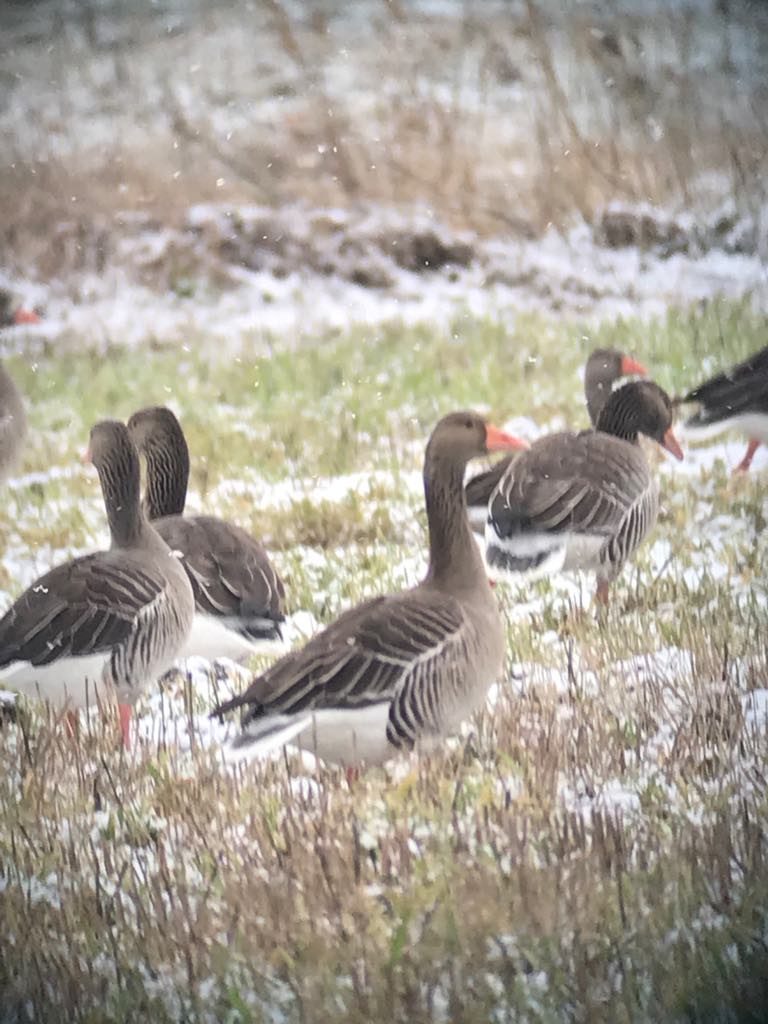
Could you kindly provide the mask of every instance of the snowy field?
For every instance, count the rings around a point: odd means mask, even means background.
[[[0,513],[0,610],[50,565],[108,543],[96,474],[77,461],[94,421],[163,402],[178,412],[193,454],[188,509],[227,516],[263,539],[287,585],[286,648],[298,644],[359,599],[416,583],[427,565],[420,461],[430,428],[449,409],[472,407],[526,438],[585,421],[582,366],[592,347],[614,344],[642,361],[671,394],[765,345],[768,333],[767,240],[759,108],[767,51],[763,11],[727,5],[584,3],[564,19],[554,3],[486,4],[482,16],[450,3],[257,3],[53,4],[2,5],[0,132],[13,165],[0,170],[0,284],[43,315],[41,324],[2,332],[0,354],[28,401],[31,430],[23,467],[5,488]],[[0,1021],[322,1021],[763,1022],[768,934],[768,646],[768,450],[759,449],[748,477],[732,478],[746,442],[729,434],[700,443],[682,433],[683,463],[650,452],[662,485],[658,527],[619,580],[605,621],[593,610],[593,580],[576,576],[496,591],[507,621],[508,661],[486,709],[438,754],[363,772],[356,780],[289,749],[260,764],[229,765],[221,751],[236,723],[212,723],[207,712],[275,656],[267,653],[248,668],[192,660],[147,692],[137,708],[137,744],[128,754],[117,746],[113,723],[85,713],[77,745],[46,710],[29,705],[0,727]]]
[[[600,625],[591,604],[592,582],[575,577],[499,592],[508,625],[509,658],[486,711],[439,755],[366,772],[350,786],[342,774],[291,752],[262,765],[230,766],[221,753],[232,725],[212,724],[206,712],[248,678],[236,665],[189,662],[139,703],[136,748],[126,756],[98,714],[88,717],[78,748],[36,707],[0,735],[2,890],[10,1019],[44,1019],[51,1000],[68,999],[81,1015],[105,1002],[109,1019],[284,1020],[373,1017],[406,1003],[427,1019],[453,1020],[453,1005],[497,1019],[564,1020],[591,1004],[610,1016],[629,1000],[638,1019],[740,998],[763,942],[765,785],[768,709],[765,452],[758,452],[750,478],[730,479],[744,444],[729,436],[687,449],[681,465],[658,458],[664,509],[652,539],[618,583],[608,620]],[[267,540],[290,593],[286,644],[298,644],[352,601],[417,581],[425,566],[420,464],[428,428],[445,408],[481,403],[501,422],[530,438],[564,423],[584,423],[579,367],[588,349],[614,338],[678,390],[689,377],[694,344],[699,367],[722,360],[722,331],[734,332],[728,358],[758,345],[767,325],[763,314],[720,303],[696,313],[587,326],[551,318],[462,319],[448,331],[424,326],[354,327],[319,335],[320,345],[253,359],[189,355],[176,379],[177,353],[138,344],[101,355],[58,355],[50,324],[40,328],[41,356],[29,367],[20,356],[7,361],[28,394],[34,428],[24,472],[8,484],[2,530],[4,605],[51,563],[107,543],[96,478],[75,459],[91,421],[106,412],[124,417],[142,403],[167,400],[187,427],[194,460],[190,506],[232,517]],[[37,327],[9,332],[10,347],[34,348]]]

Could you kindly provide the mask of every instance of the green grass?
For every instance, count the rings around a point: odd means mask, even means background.
[[[664,511],[654,536],[669,544],[669,564],[655,564],[649,543],[618,581],[608,617],[598,621],[591,607],[592,580],[542,582],[519,593],[497,590],[508,624],[510,678],[496,703],[442,753],[367,773],[350,785],[339,770],[319,769],[311,782],[295,757],[226,773],[212,750],[179,751],[173,742],[144,743],[128,757],[116,749],[110,724],[96,717],[77,746],[37,707],[0,733],[0,1020],[155,1021],[471,1021],[758,1022],[766,1001],[766,852],[768,754],[764,734],[748,726],[742,704],[749,691],[766,686],[765,484],[758,475],[733,485],[723,464],[697,476],[663,474]],[[586,421],[577,370],[593,346],[614,343],[640,358],[666,387],[680,392],[701,377],[703,359],[725,366],[764,344],[767,322],[744,305],[715,304],[653,323],[628,320],[591,329],[528,315],[508,324],[462,319],[448,332],[400,327],[335,334],[266,361],[218,361],[201,339],[184,339],[189,351],[110,348],[108,358],[43,351],[33,368],[9,361],[32,409],[27,470],[61,467],[70,474],[9,490],[0,523],[7,564],[42,563],[91,544],[103,523],[94,475],[74,461],[92,422],[106,414],[124,417],[141,405],[172,400],[189,435],[199,502],[266,537],[288,585],[290,605],[326,622],[352,601],[412,582],[423,557],[425,526],[417,477],[425,438],[438,416],[457,406],[484,406],[496,421],[526,414],[539,423]],[[319,478],[356,474],[334,498],[322,497]],[[298,486],[282,504],[271,501],[269,487],[289,478]],[[183,677],[164,697],[175,715],[187,699]],[[616,786],[635,800],[624,812],[610,800]],[[213,702],[197,690],[190,701],[199,715]],[[0,584],[15,594],[22,582],[10,571]]]
[[[593,347],[615,344],[644,361],[660,384],[674,392],[690,387],[700,378],[703,358],[724,367],[764,344],[765,321],[745,305],[711,304],[698,313],[673,311],[662,321],[625,320],[590,328],[522,313],[514,323],[458,318],[447,332],[393,325],[334,333],[292,351],[276,344],[270,358],[214,358],[203,337],[185,337],[183,345],[152,351],[111,347],[107,353],[57,353],[55,344],[47,347],[32,366],[13,358],[8,364],[33,405],[33,420],[41,431],[32,450],[31,464],[42,469],[59,447],[62,431],[71,446],[83,445],[93,421],[106,416],[126,417],[141,405],[173,403],[182,413],[193,456],[193,480],[204,488],[239,471],[252,470],[275,482],[291,475],[337,474],[374,466],[389,468],[401,462],[406,445],[420,444],[437,418],[451,409],[483,405],[495,419],[532,414],[545,423],[555,415],[579,425],[585,420],[578,370]]]

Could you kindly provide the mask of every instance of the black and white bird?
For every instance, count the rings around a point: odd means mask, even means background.
[[[768,444],[768,345],[742,362],[702,383],[680,399],[680,403],[699,403],[699,410],[685,422],[685,429],[702,437],[712,436],[729,429],[735,429],[747,435],[748,445],[746,453],[733,472],[747,472],[757,449],[761,443]]]

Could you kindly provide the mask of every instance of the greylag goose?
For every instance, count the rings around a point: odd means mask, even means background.
[[[498,575],[535,577],[576,569],[596,572],[598,582],[597,600],[607,604],[609,585],[655,523],[658,510],[658,484],[638,443],[639,433],[651,438],[680,460],[684,456],[672,430],[673,404],[665,392],[652,381],[629,382],[611,394],[599,415],[595,429],[577,433],[559,433],[543,437],[511,463],[490,501],[485,534],[487,564]]]
[[[192,629],[181,656],[198,655],[210,659],[226,656],[237,659],[249,656],[258,650],[258,641],[280,639],[284,613],[285,593],[283,583],[273,567],[263,546],[238,526],[212,516],[183,516],[190,464],[188,447],[181,426],[173,413],[165,407],[150,407],[134,413],[128,422],[128,429],[136,445],[147,461],[147,478],[144,507],[153,526],[173,550],[180,552],[194,593],[196,613]]]
[[[647,376],[647,371],[644,366],[632,357],[614,348],[598,348],[591,353],[585,366],[584,391],[590,422],[594,428],[598,417],[616,382],[623,377],[632,375]],[[470,521],[474,529],[482,533],[485,527],[488,504],[493,493],[506,471],[510,463],[516,455],[503,457],[490,468],[472,477],[466,485],[465,491]]]
[[[191,626],[195,606],[190,585],[178,559],[147,521],[141,509],[139,457],[124,425],[115,421],[101,421],[91,431],[88,457],[98,471],[112,540],[112,549],[73,559],[49,571],[26,590],[0,620],[0,680],[10,688],[72,710],[93,701],[97,694],[118,699],[123,742],[129,746],[131,709],[143,688],[170,667]]]
[[[327,761],[348,765],[382,762],[403,751],[436,743],[484,703],[489,687],[502,671],[505,647],[503,626],[479,551],[469,527],[463,493],[463,476],[468,460],[489,451],[519,448],[524,443],[484,423],[474,412],[454,412],[436,425],[427,446],[424,464],[424,485],[429,533],[429,566],[424,580],[411,590],[371,599],[347,611],[301,649],[287,654],[251,683],[244,693],[214,709],[217,716],[243,707],[242,730],[233,742],[233,752],[257,753],[292,740]]]
[[[684,428],[710,435],[732,428],[742,430],[748,437],[747,452],[733,472],[747,472],[757,449],[761,443],[768,444],[768,345],[744,361],[704,382],[680,399],[681,403],[698,402],[701,408],[686,422]]]

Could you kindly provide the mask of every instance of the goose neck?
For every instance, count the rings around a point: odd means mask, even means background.
[[[487,590],[487,582],[481,557],[470,530],[463,485],[464,463],[436,455],[426,460],[424,475],[424,484],[429,536],[429,565],[427,580],[436,586],[453,591],[475,587],[480,581]]]

